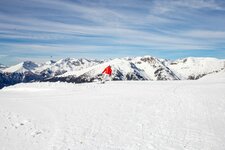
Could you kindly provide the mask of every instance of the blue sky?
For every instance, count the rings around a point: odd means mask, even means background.
[[[158,57],[170,59],[175,59],[183,57],[194,56],[225,58],[225,1],[221,0],[0,0],[0,63],[8,65],[14,64],[26,60],[32,60],[38,62],[45,61],[51,59],[57,59],[69,57],[73,57],[77,58],[81,57],[102,59],[103,58],[111,58],[129,56],[133,56],[152,55]]]

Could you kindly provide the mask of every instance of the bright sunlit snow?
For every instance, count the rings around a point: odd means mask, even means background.
[[[98,150],[184,150],[222,150],[225,146],[225,84],[225,73],[221,71],[219,74],[212,74],[204,77],[200,80],[192,81],[110,81],[105,84],[93,83],[80,84],[58,83],[34,83],[20,84],[2,89],[0,93],[0,150]]]

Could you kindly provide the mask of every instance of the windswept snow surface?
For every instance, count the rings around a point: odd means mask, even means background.
[[[108,82],[105,84],[92,83],[80,84],[58,83],[34,83],[20,84],[5,88],[0,91],[0,149],[3,150],[104,150],[207,150],[223,150],[225,146],[225,79],[221,77],[216,80],[178,81],[120,81]]]

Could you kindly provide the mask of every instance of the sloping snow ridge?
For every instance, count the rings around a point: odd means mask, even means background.
[[[224,81],[225,81],[225,69],[223,70],[222,70],[218,72],[209,74],[210,75],[205,76],[198,80],[205,81],[221,81],[219,80]]]

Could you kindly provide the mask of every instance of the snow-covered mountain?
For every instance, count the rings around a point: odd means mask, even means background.
[[[102,63],[102,61],[95,60],[83,59],[65,58],[67,59],[62,59],[58,61],[52,61],[52,60],[40,65],[35,71],[38,74],[40,74],[44,76],[45,77],[52,77],[63,74],[64,73],[71,71],[77,71],[86,68]]]
[[[34,71],[39,65],[31,61],[25,61],[23,62],[18,64],[10,67],[3,70],[3,72],[10,73],[21,73],[30,72],[34,72]]]
[[[168,67],[181,79],[197,79],[201,78],[201,77],[214,72],[218,72],[219,71],[225,67],[225,60],[222,60],[214,58],[203,58],[199,57],[197,58],[191,57],[187,57],[189,58],[180,59],[173,61],[168,64]]]
[[[34,70],[39,67],[39,65],[31,61],[25,61],[23,62],[18,64],[2,70],[2,72],[0,74],[0,88],[5,86],[12,85],[17,83],[26,82],[39,81],[43,79],[44,78],[40,75],[35,73]]]
[[[49,77],[50,76],[55,76],[60,75],[66,72],[71,71],[75,71],[80,70],[85,68],[90,67],[97,64],[99,64],[103,61],[83,59],[65,58],[67,59],[62,59],[58,61],[55,61],[51,60],[41,64],[38,64],[31,61],[25,61],[16,65],[10,67],[3,70],[3,72],[10,73],[20,73],[31,72],[37,74],[43,74]]]
[[[171,61],[150,56],[146,56],[142,57],[133,57],[117,58],[103,63],[98,65],[77,71],[69,71],[63,75],[52,78],[51,80],[54,81],[81,82],[89,82],[93,81],[101,76],[101,72],[106,66],[111,65],[113,72],[112,76],[112,80],[188,80],[193,80],[198,79],[208,74],[222,70],[224,67],[225,61],[220,59],[212,58],[196,58],[192,57]]]
[[[194,80],[211,73],[218,72],[225,68],[225,60],[218,59],[214,58],[196,58],[190,57],[173,61],[158,58],[150,56],[146,56],[142,57],[131,57],[119,58],[107,60],[101,61],[103,60],[79,59],[69,58],[63,59],[56,61],[51,60],[47,62],[40,64],[35,63],[31,61],[26,61],[2,70],[4,71],[1,73],[0,71],[0,83],[3,85],[9,85],[21,82],[42,81],[50,81],[55,82],[57,81],[83,83],[81,82],[91,82],[97,79],[101,78],[102,72],[106,66],[111,65],[113,71],[112,76],[112,80]]]
[[[102,61],[98,60],[81,59],[67,58],[66,59],[62,59],[58,61],[55,61],[51,60],[41,64],[38,64],[31,61],[26,61],[10,67],[5,69],[1,72],[0,73],[0,88],[4,87],[5,86],[14,84],[22,82],[41,81],[43,81],[49,78],[56,77],[54,76],[60,75],[69,71],[73,71],[78,70],[76,71],[102,63]]]
[[[164,65],[164,61],[167,61],[162,59],[161,60],[154,57],[149,56],[145,56],[143,57],[134,57],[132,58],[128,57],[122,58],[118,58],[104,62],[104,63],[76,71],[74,71],[68,72],[60,76],[55,77],[53,80],[62,80],[78,82],[78,81],[83,82],[93,81],[101,76],[101,74],[105,67],[109,65],[111,66],[113,71],[112,76],[112,80],[179,80],[179,79],[169,68]]]

